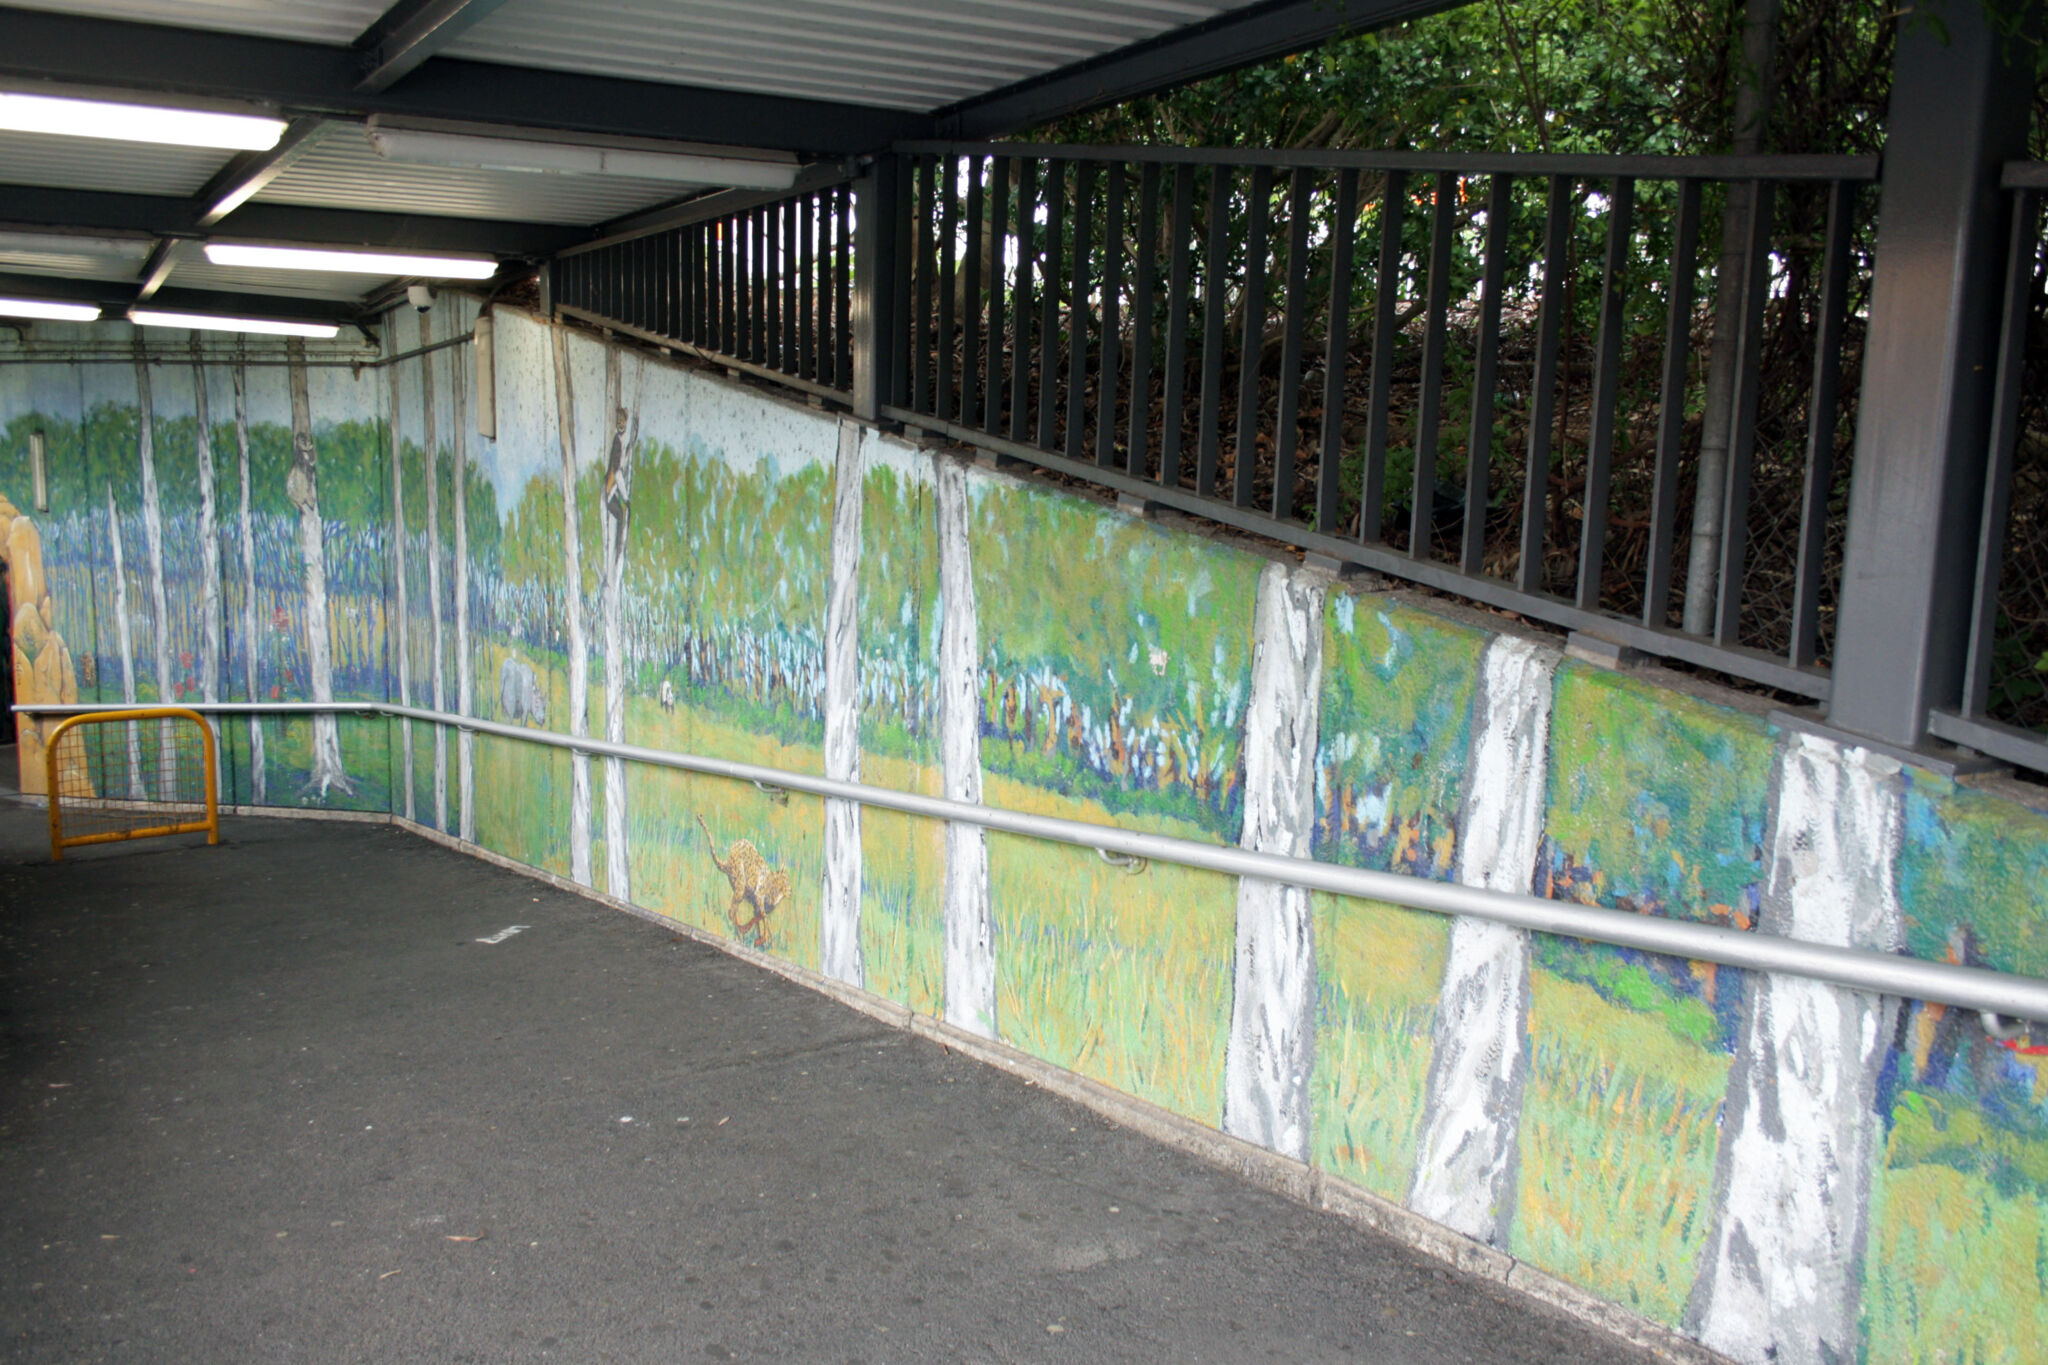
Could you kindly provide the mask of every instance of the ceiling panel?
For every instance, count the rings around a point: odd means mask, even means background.
[[[0,132],[0,183],[180,196],[196,193],[234,154],[227,151],[25,133]]]
[[[361,128],[346,125],[330,132],[257,195],[257,201],[321,207],[338,207],[564,225],[593,224],[684,196],[694,187],[672,183],[603,176],[576,176],[419,166],[390,161],[373,153]]]
[[[452,43],[447,54],[526,66],[924,110],[932,109],[1240,7],[1205,0],[848,0],[623,0],[595,7],[584,0],[512,0]]]
[[[127,281],[136,279],[152,245],[146,240],[31,233],[0,233],[0,271],[54,276],[64,278]]]
[[[348,44],[383,12],[389,0],[8,0],[21,8],[51,10],[78,15],[221,30],[341,45]]]
[[[169,287],[244,292],[252,296],[248,306],[251,314],[261,314],[261,296],[355,302],[393,282],[391,277],[217,266],[201,258],[181,261],[166,283]]]

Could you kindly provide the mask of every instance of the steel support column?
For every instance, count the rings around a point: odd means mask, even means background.
[[[902,157],[894,155],[879,156],[866,175],[854,182],[854,261],[851,309],[853,411],[860,419],[878,421],[882,407],[894,400],[894,371],[900,361],[897,274],[902,265],[898,258],[898,223],[907,211]]]
[[[1920,9],[1902,19],[1890,111],[1829,714],[1831,724],[1893,745],[1916,746],[1925,737],[1930,706],[1954,707],[1961,695],[1996,361],[2002,251],[2008,219],[1999,183],[2002,162],[2024,155],[2033,78],[2030,44],[1997,34],[1979,0],[1939,5],[1939,24]]]

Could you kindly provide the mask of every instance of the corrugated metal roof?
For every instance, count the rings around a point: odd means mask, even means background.
[[[513,0],[452,44],[448,55],[558,70],[927,110],[1208,18],[1234,7],[1206,0],[874,0],[620,0],[597,7],[584,0]]]
[[[568,225],[592,224],[684,196],[692,187],[673,183],[610,177],[520,173],[412,165],[387,160],[371,151],[362,128],[346,125],[328,133],[257,196],[258,201]]]
[[[197,191],[233,154],[225,151],[28,133],[0,132],[0,183],[147,194],[187,196]]]
[[[249,313],[261,313],[261,296],[354,302],[392,282],[393,277],[218,266],[195,255],[182,260],[167,281],[167,287],[217,290],[250,294]]]
[[[65,13],[245,33],[341,45],[348,44],[388,7],[389,0],[9,0],[23,8],[61,11]]]
[[[0,232],[0,271],[55,276],[65,278],[127,281],[135,279],[151,247],[150,241],[56,234]]]

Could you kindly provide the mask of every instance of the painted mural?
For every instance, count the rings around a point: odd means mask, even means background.
[[[1106,824],[1659,915],[2047,975],[2048,816],[2037,791],[1952,784],[1751,714],[1563,658],[1555,647],[931,451],[839,418],[498,309],[493,436],[479,435],[470,303],[446,297],[430,313],[394,315],[377,365],[278,350],[195,367],[153,348],[146,363],[0,370],[0,517],[11,569],[17,667],[89,699],[388,699],[539,730],[709,755]],[[386,810],[1018,1048],[1353,1183],[1745,1361],[2030,1361],[2048,1337],[2048,1043],[1959,1013],[1155,864],[441,727],[346,717],[324,723],[234,718],[220,725],[236,800]],[[50,449],[50,512],[27,510],[29,431]]]

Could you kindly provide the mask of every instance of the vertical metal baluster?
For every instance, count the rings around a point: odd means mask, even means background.
[[[1221,164],[1212,166],[1204,265],[1204,327],[1195,492],[1203,496],[1213,495],[1220,456],[1220,414],[1227,292],[1224,276],[1228,266],[1229,236],[1229,196],[1233,170]]]
[[[894,361],[890,368],[891,379],[890,392],[884,397],[887,403],[900,407],[910,402],[910,358],[915,350],[912,299],[913,242],[914,238],[913,217],[917,200],[913,183],[914,165],[913,159],[899,156],[896,176],[897,202],[892,213],[894,223],[892,236],[896,267],[894,272],[893,333],[889,343],[894,349]]]
[[[763,218],[765,335],[763,363],[779,371],[783,366],[784,355],[782,326],[784,266],[780,250],[783,204],[777,203],[763,207]]]
[[[751,215],[751,231],[749,236],[751,292],[749,316],[750,358],[757,364],[770,364],[769,350],[768,323],[771,311],[768,299],[767,230],[765,207],[755,209]]]
[[[2020,406],[2025,378],[2027,329],[2034,302],[2036,257],[2040,247],[2037,218],[2041,195],[2037,189],[2016,190],[2006,264],[2004,309],[1994,386],[1994,399],[1968,649],[1961,707],[1965,718],[1980,718],[1988,707],[2000,585],[2010,509],[2011,476],[2020,430]],[[1830,255],[1834,245],[1837,207],[1843,220],[1849,219],[1854,187],[1837,183],[1830,218]],[[1840,235],[1847,241],[1849,233],[1845,224]],[[1802,582],[1805,561],[1802,546]]]
[[[1247,207],[1246,254],[1242,300],[1243,316],[1239,352],[1238,399],[1234,452],[1233,501],[1242,508],[1254,504],[1257,463],[1257,441],[1261,412],[1259,384],[1268,299],[1267,276],[1268,231],[1273,174],[1270,165],[1254,167]]]
[[[1047,162],[1044,191],[1047,213],[1039,336],[1037,445],[1048,451],[1057,447],[1058,359],[1058,331],[1062,272],[1066,161],[1054,160]]]
[[[851,308],[853,265],[852,188],[843,184],[833,192],[835,205],[837,254],[835,309],[835,388],[851,390],[853,382]]]
[[[735,244],[735,219],[727,218],[716,222],[716,241],[713,255],[715,272],[713,304],[716,320],[715,348],[722,354],[731,355],[735,353],[733,321],[733,271]]]
[[[1572,181],[1566,176],[1551,176],[1547,210],[1544,276],[1540,305],[1538,346],[1531,399],[1517,585],[1524,593],[1542,592],[1549,472],[1558,370],[1573,193]]]
[[[1299,406],[1306,321],[1309,303],[1305,296],[1309,222],[1313,204],[1314,172],[1298,167],[1292,174],[1289,201],[1289,235],[1283,306],[1284,310],[1283,348],[1275,432],[1275,457],[1271,509],[1274,517],[1290,521],[1294,512],[1295,467],[1299,443]]]
[[[782,287],[783,314],[782,329],[783,351],[781,369],[788,374],[795,375],[801,367],[798,322],[800,276],[797,237],[802,205],[801,199],[792,198],[783,204]],[[904,315],[900,310],[895,314],[899,319]]]
[[[1186,380],[1186,344],[1191,301],[1190,290],[1193,196],[1196,168],[1192,163],[1176,166],[1171,212],[1167,309],[1168,320],[1161,403],[1161,444],[1158,480],[1163,486],[1178,487],[1182,472],[1183,414]]]
[[[1095,440],[1096,463],[1105,469],[1116,464],[1117,405],[1121,378],[1121,298],[1123,286],[1124,222],[1127,193],[1127,169],[1123,163],[1113,163],[1107,176],[1103,252],[1100,359],[1098,364],[1097,417]]]
[[[1753,212],[1745,252],[1745,299],[1738,342],[1737,390],[1733,403],[1735,421],[1731,437],[1715,627],[1715,643],[1725,647],[1739,644],[1743,575],[1746,558],[1757,416],[1759,405],[1766,311],[1769,293],[1769,263],[1775,184],[1755,181]]]
[[[1626,274],[1633,231],[1635,184],[1632,177],[1620,176],[1612,182],[1591,404],[1578,569],[1577,604],[1587,612],[1600,608],[1623,334],[1625,328]]]
[[[1808,445],[1803,487],[1788,660],[1795,667],[1810,667],[1817,659],[1820,585],[1833,470],[1840,390],[1840,360],[1845,332],[1856,187],[1847,181],[1831,183],[1812,390],[1809,402]]]
[[[1138,212],[1134,231],[1137,247],[1133,324],[1132,374],[1128,415],[1126,471],[1135,477],[1143,477],[1149,472],[1149,444],[1152,421],[1150,395],[1155,319],[1156,249],[1160,223],[1158,209],[1160,166],[1150,161],[1141,168]]]
[[[956,264],[958,219],[957,186],[957,162],[950,156],[941,158],[938,164],[939,240],[939,263],[936,277],[938,322],[933,413],[941,419],[950,419],[955,413],[954,373],[957,282]]]
[[[1092,249],[1093,197],[1096,169],[1094,163],[1082,160],[1075,165],[1076,184],[1068,329],[1068,387],[1064,431],[1064,451],[1068,459],[1082,459],[1087,432],[1086,409],[1090,299],[1092,288],[1090,258]]]
[[[1323,414],[1318,451],[1315,529],[1326,535],[1339,534],[1341,517],[1343,428],[1348,384],[1349,320],[1353,279],[1353,256],[1357,209],[1357,170],[1347,169],[1339,172],[1331,238],[1331,267],[1324,369]]]
[[[1391,407],[1391,387],[1398,333],[1396,324],[1400,274],[1402,225],[1406,207],[1406,172],[1387,171],[1381,206],[1381,238],[1375,289],[1375,329],[1371,360],[1364,480],[1361,496],[1359,540],[1370,543],[1381,539],[1385,475]]]
[[[1004,363],[1006,352],[1006,253],[1009,236],[1009,186],[1011,158],[998,156],[992,159],[988,188],[989,199],[988,236],[991,249],[987,251],[987,321],[985,345],[984,400],[984,431],[1000,435],[1005,384]]]
[[[1418,560],[1432,559],[1438,441],[1441,416],[1443,370],[1447,340],[1447,318],[1451,253],[1459,183],[1457,174],[1443,171],[1435,179],[1428,291],[1415,446],[1414,488],[1411,512],[1409,555]]]
[[[915,216],[913,262],[915,297],[912,315],[912,374],[911,407],[918,412],[933,412],[931,399],[933,292],[933,266],[936,162],[932,158],[922,157],[917,160],[915,172]]]
[[[966,180],[963,192],[965,212],[965,247],[958,279],[962,307],[959,405],[956,418],[963,425],[974,426],[979,418],[982,260],[984,208],[982,179],[984,158],[971,155],[965,159]]]
[[[1702,192],[1698,180],[1686,179],[1679,182],[1679,205],[1675,228],[1665,336],[1643,616],[1646,626],[1666,626],[1673,573],[1673,551],[1680,479],[1679,464],[1685,433],[1690,344],[1696,291],[1697,254]]]
[[[1009,439],[1021,442],[1028,437],[1032,344],[1034,245],[1039,160],[1029,157],[1021,162],[1017,200],[1017,264],[1013,313],[1015,337],[1011,357]]]
[[[815,196],[816,245],[815,250],[817,313],[814,342],[814,377],[817,383],[830,385],[835,284],[830,190],[823,190]]]
[[[679,341],[695,343],[695,303],[696,293],[695,250],[698,237],[696,227],[684,227],[677,232],[675,244],[677,273],[675,329],[674,334]]]

